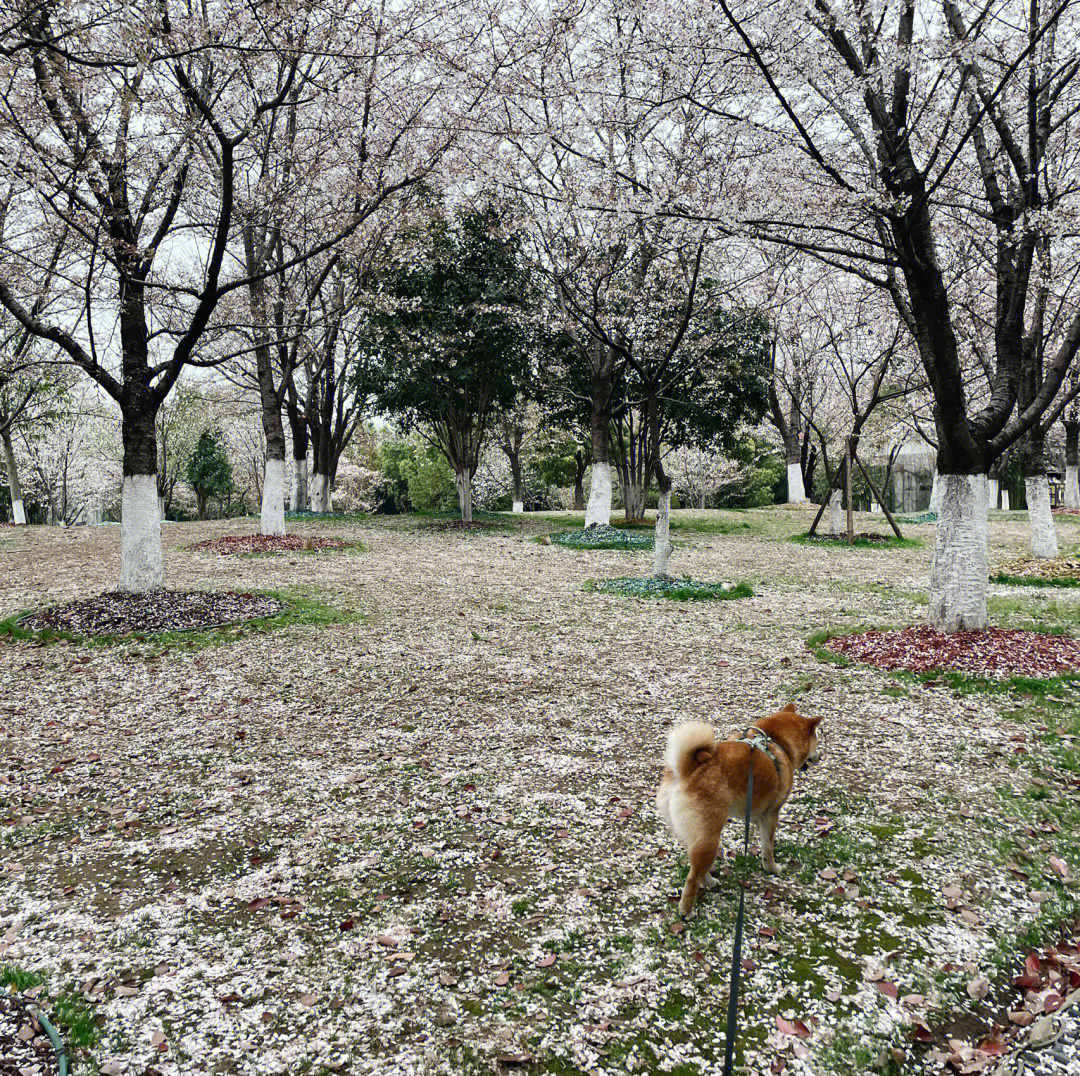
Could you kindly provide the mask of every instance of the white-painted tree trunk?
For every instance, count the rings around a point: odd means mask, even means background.
[[[671,495],[669,490],[660,492],[654,535],[654,576],[660,578],[666,577],[668,573],[668,566],[672,549],[670,537],[670,507]]]
[[[159,511],[161,520],[164,522],[166,518],[166,509],[165,498],[163,495],[158,498]]]
[[[1064,506],[1068,508],[1080,508],[1080,469],[1075,465],[1067,465],[1065,471]]]
[[[930,581],[929,620],[932,626],[942,632],[984,629],[987,621],[987,569],[988,483],[986,474],[966,475],[938,475],[940,486],[939,509]]]
[[[294,458],[290,496],[290,507],[293,512],[302,512],[308,510],[308,462],[306,456],[302,459]]]
[[[515,500],[513,503],[513,507],[512,510],[514,514],[524,514],[524,509],[523,502],[519,500]]]
[[[830,493],[828,509],[828,533],[835,535],[846,533],[843,506],[843,496],[841,490],[835,490]]]
[[[162,588],[165,582],[160,510],[156,475],[129,475],[123,477],[121,507],[121,564],[119,590],[129,592],[145,592]]]
[[[26,525],[26,518],[21,485],[19,478],[15,455],[9,431],[5,431],[0,437],[3,446],[5,467],[7,475],[12,508],[13,522],[17,525]]]
[[[999,491],[999,483],[998,479],[992,478],[988,478],[988,506],[989,510],[997,510]]]
[[[1002,488],[1000,492],[1001,510],[1004,511],[1010,511],[1010,494],[1008,489]]]
[[[311,477],[309,489],[310,495],[311,511],[315,513],[329,513],[331,509],[330,486],[329,476],[316,472]]]
[[[472,521],[472,498],[471,473],[466,469],[459,472],[456,477],[459,496],[459,507],[462,521],[467,523]]]
[[[934,513],[940,516],[941,510],[942,487],[941,480],[941,476],[935,470],[933,481],[929,506],[929,511]]]
[[[788,462],[787,467],[787,475],[788,485],[787,504],[798,504],[803,503],[807,500],[802,471],[798,462]]]
[[[1032,555],[1039,558],[1050,559],[1056,558],[1059,554],[1051,506],[1048,480],[1046,474],[1025,477],[1025,487],[1030,534],[1030,547]]]
[[[285,519],[285,459],[265,458],[260,520],[260,533],[264,535],[277,536],[286,534]]]
[[[613,489],[612,482],[612,472],[610,464],[605,462],[592,462],[591,469],[589,500],[586,508],[585,527],[600,526],[608,526],[610,522]]]

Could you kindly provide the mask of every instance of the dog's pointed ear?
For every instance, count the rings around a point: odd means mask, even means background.
[[[782,713],[796,713],[796,707],[794,702],[790,702],[778,712]]]
[[[816,717],[810,717],[805,719],[807,723],[807,727],[810,732],[815,731],[823,719],[820,715]]]

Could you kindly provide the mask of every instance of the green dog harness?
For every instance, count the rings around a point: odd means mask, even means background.
[[[745,730],[742,736],[734,742],[747,744],[752,747],[763,752],[773,763],[776,771],[778,782],[781,777],[781,769],[779,761],[772,748],[773,740],[769,735],[757,726],[752,726]]]

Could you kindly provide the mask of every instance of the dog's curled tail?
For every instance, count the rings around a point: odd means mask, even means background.
[[[667,769],[671,771],[680,779],[686,778],[700,765],[712,759],[716,743],[712,726],[702,722],[688,722],[677,726],[669,732],[664,762]]]

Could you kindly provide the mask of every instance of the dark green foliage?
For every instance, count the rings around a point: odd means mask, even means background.
[[[443,455],[421,437],[415,435],[401,440],[387,440],[379,447],[377,461],[379,468],[388,480],[386,494],[380,510],[387,512],[444,512],[453,510],[457,505],[457,493],[452,472]]]
[[[448,219],[436,218],[426,230],[408,234],[376,286],[381,300],[368,319],[361,372],[377,410],[399,417],[404,429],[429,428],[454,471],[474,474],[488,420],[514,402],[528,373],[533,334],[528,320],[529,278],[520,250],[521,236],[504,233],[495,210],[487,209]]]
[[[738,433],[747,424],[757,424],[768,409],[769,350],[770,326],[764,315],[754,310],[728,310],[719,306],[721,289],[706,283],[698,303],[706,313],[688,332],[665,373],[661,391],[665,420],[663,438],[667,446],[696,445],[705,448],[719,448],[731,456],[740,451],[745,438]],[[633,376],[628,378],[627,391],[633,395]]]
[[[199,519],[205,518],[207,501],[213,498],[222,499],[230,493],[233,487],[232,469],[221,435],[217,430],[207,429],[200,436],[186,467],[186,479],[196,495]]]
[[[777,489],[782,481],[786,481],[786,466],[782,455],[774,446],[764,439],[748,433],[735,440],[728,448],[728,454],[743,465],[744,476],[722,490],[717,501],[719,508],[744,508],[761,507],[774,503]]]

